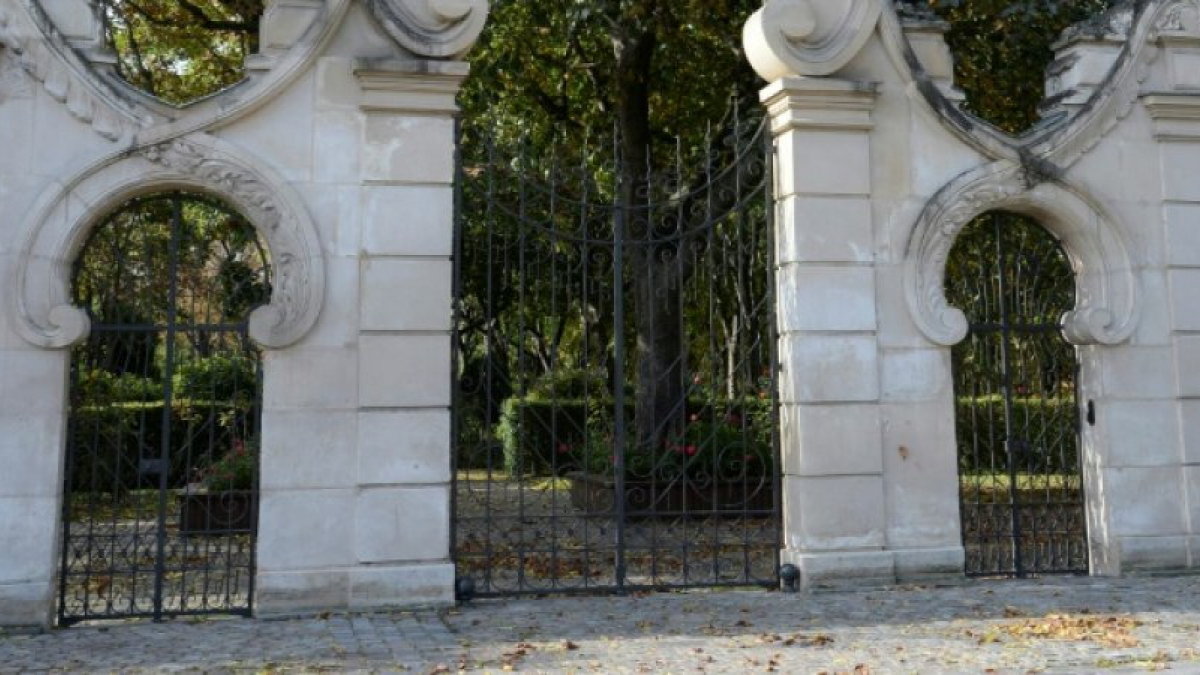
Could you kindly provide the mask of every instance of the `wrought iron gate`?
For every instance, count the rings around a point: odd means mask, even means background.
[[[620,160],[585,146],[571,159],[561,143],[550,157],[535,157],[489,130],[461,141],[468,154],[460,163],[457,263],[454,556],[465,589],[484,596],[722,585],[776,585],[780,539],[773,302],[773,239],[770,141],[764,124],[735,118],[689,166],[681,157],[665,174],[630,176]]]
[[[251,610],[257,506],[257,454],[261,396],[259,354],[247,337],[249,311],[269,298],[268,257],[253,228],[242,217],[199,195],[176,193],[132,201],[96,229],[75,264],[74,301],[89,311],[93,324],[89,339],[73,351],[69,425],[57,618],[61,626],[96,619],[225,613],[248,614]]]
[[[1087,536],[1078,438],[1080,417],[1076,399],[1077,363],[1075,350],[1061,335],[1061,316],[1074,306],[1074,278],[1069,262],[1057,242],[1039,225],[1017,216],[997,212],[980,218],[963,232],[951,256],[947,273],[947,298],[969,314],[970,336],[953,350],[957,415],[961,503],[967,574],[1016,576],[1088,571]]]

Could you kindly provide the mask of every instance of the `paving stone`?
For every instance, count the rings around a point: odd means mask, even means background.
[[[774,592],[702,591],[622,597],[561,598],[484,601],[442,612],[379,614],[284,621],[220,620],[85,626],[34,636],[0,636],[0,673],[101,671],[214,673],[335,671],[374,672],[500,671],[508,668],[528,672],[803,672],[896,673],[1142,671],[1167,667],[1178,672],[1200,672],[1200,576],[1117,580],[1070,578],[1035,581],[978,581],[951,587],[912,586],[887,590],[791,595]]]

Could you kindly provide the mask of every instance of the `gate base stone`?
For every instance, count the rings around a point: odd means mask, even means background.
[[[781,557],[782,562],[797,565],[801,575],[801,587],[805,590],[835,590],[890,586],[899,582],[933,581],[954,582],[964,580],[964,549],[957,547],[849,552],[801,552],[784,550]]]
[[[1184,570],[1189,567],[1189,538],[1185,536],[1149,536],[1145,537],[1125,536],[1120,538],[1120,555],[1121,573],[1171,572]]]
[[[51,607],[53,587],[49,582],[30,582],[28,583],[8,583],[0,584],[0,627],[7,629],[42,629],[50,627],[47,609]]]
[[[895,572],[897,581],[902,582],[931,581],[935,580],[940,583],[964,580],[965,553],[962,546],[941,548],[924,548],[893,551],[895,558]]]
[[[361,567],[332,570],[290,572],[259,572],[254,615],[259,618],[275,618],[313,615],[325,612],[350,612],[452,606],[455,601],[454,591],[455,569],[451,563]]]

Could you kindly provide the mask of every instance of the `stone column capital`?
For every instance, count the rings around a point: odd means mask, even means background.
[[[354,65],[354,73],[362,90],[361,109],[370,113],[397,113],[431,115],[452,115],[458,113],[456,98],[463,81],[470,71],[468,63],[456,61],[410,61],[395,59],[358,59]]]
[[[876,84],[833,79],[814,79],[799,77],[787,77],[776,81],[761,92],[761,100],[767,108],[771,121],[773,134],[780,135],[795,130],[827,130],[870,131],[873,127],[872,113],[878,93]]]

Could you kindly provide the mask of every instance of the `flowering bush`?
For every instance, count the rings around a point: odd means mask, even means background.
[[[210,491],[219,492],[253,489],[257,472],[258,456],[256,443],[235,439],[231,449],[204,469],[199,471],[199,482]]]
[[[660,448],[646,448],[632,442],[626,443],[625,458],[626,475],[633,479],[657,477],[662,478],[684,475],[725,480],[738,480],[743,477],[769,475],[773,470],[773,454],[769,431],[763,433],[749,420],[735,412],[718,417],[691,415],[687,424],[681,431],[667,436]],[[563,455],[572,455],[590,474],[599,476],[612,475],[616,461],[612,434],[591,434],[586,443],[576,449],[561,443],[558,452]]]

